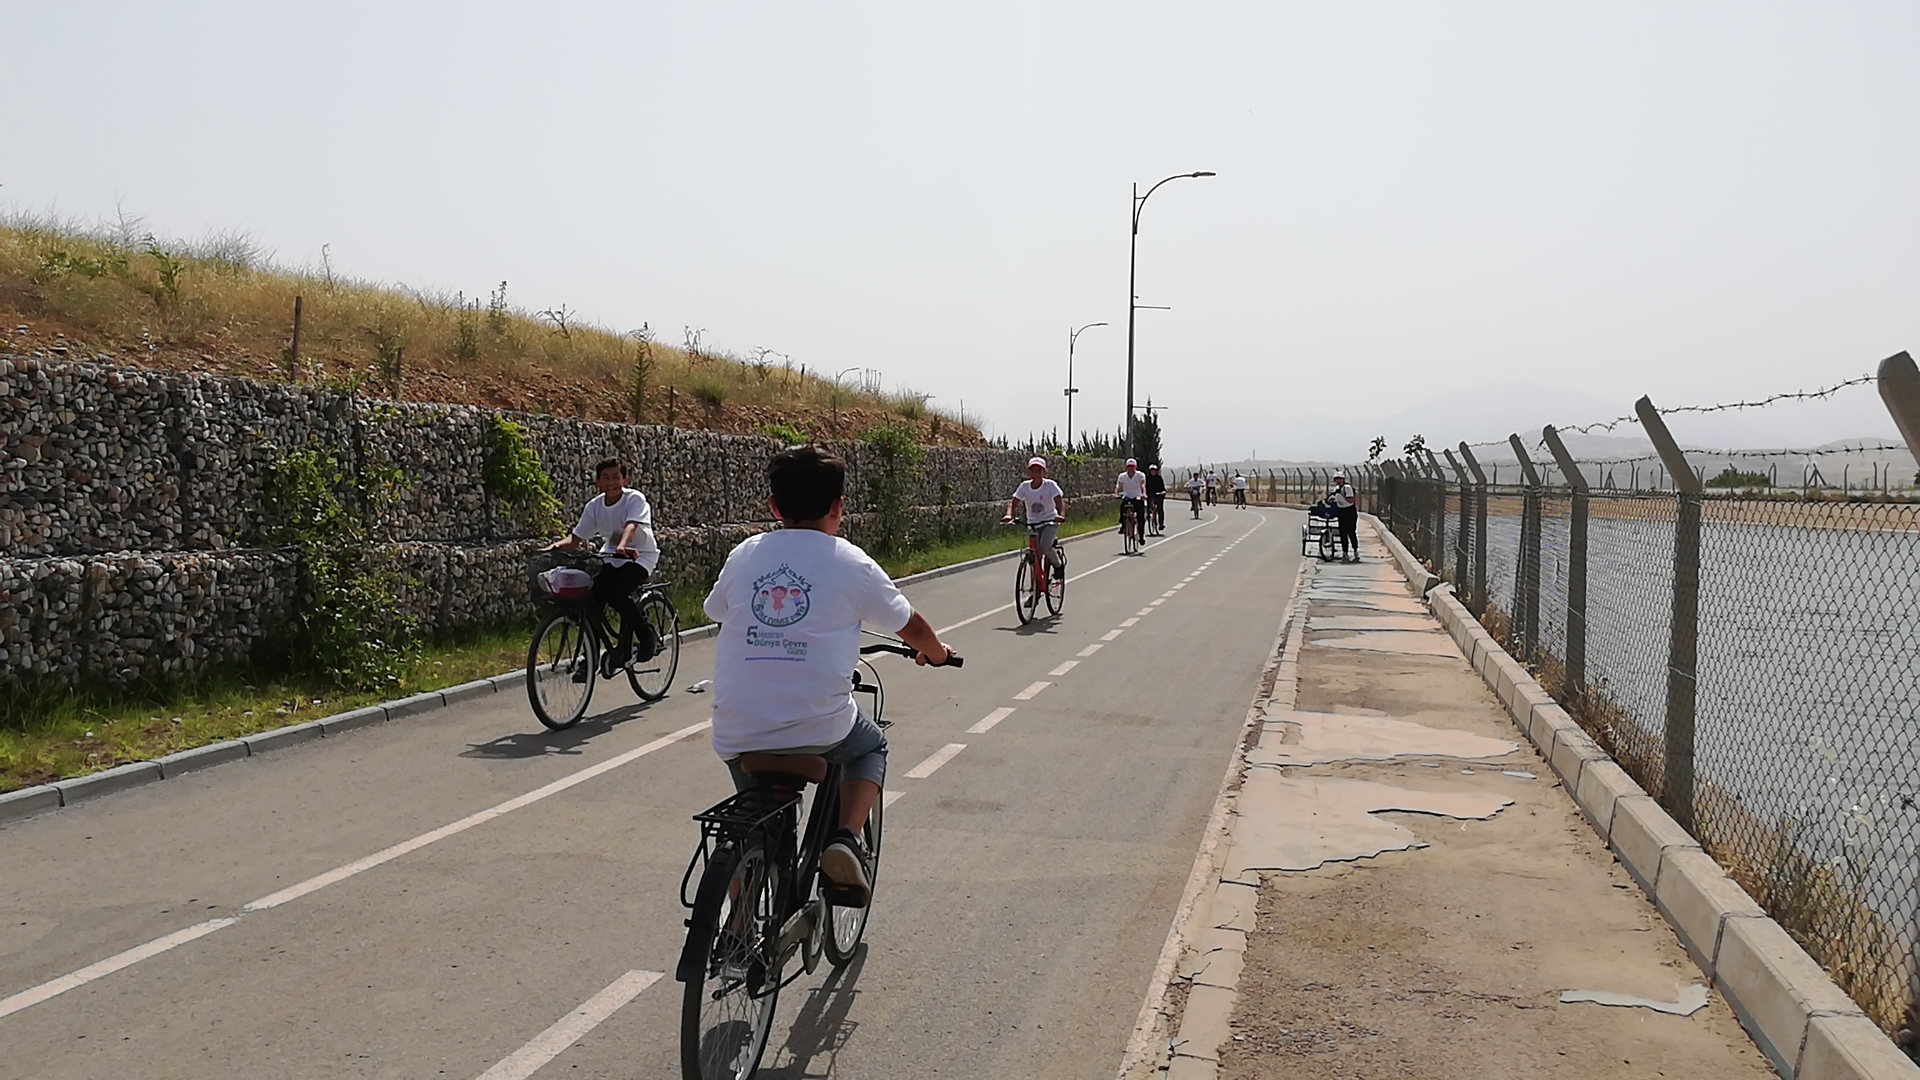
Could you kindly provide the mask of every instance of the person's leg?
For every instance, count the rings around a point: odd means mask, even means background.
[[[849,735],[824,755],[830,763],[842,766],[840,827],[820,856],[820,872],[844,892],[844,899],[864,907],[871,891],[871,857],[862,835],[863,827],[883,788],[888,747],[883,732],[869,719],[859,714]]]
[[[1061,576],[1064,565],[1064,553],[1058,544],[1057,533],[1057,524],[1048,524],[1039,530],[1037,544],[1045,559],[1046,565],[1050,567],[1056,578]]]
[[[599,609],[611,608],[620,615],[621,626],[618,643],[609,640],[609,646],[617,650],[616,655],[623,659],[630,652],[641,617],[632,593],[647,582],[647,570],[637,562],[607,567],[594,579],[593,597]],[[604,636],[608,633],[608,628],[602,614],[600,630]]]

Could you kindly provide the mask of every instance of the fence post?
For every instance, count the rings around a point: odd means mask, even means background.
[[[1589,497],[1588,482],[1551,424],[1542,428],[1542,434],[1565,480],[1572,490],[1570,513],[1566,618],[1566,654],[1564,660],[1563,697],[1574,702],[1583,697],[1584,689]]]
[[[1909,450],[1920,467],[1920,368],[1909,353],[1904,351],[1882,360],[1877,372],[1877,388]]]
[[[1477,619],[1485,615],[1487,594],[1487,520],[1488,504],[1487,479],[1468,445],[1463,441],[1457,447],[1475,482],[1472,569],[1472,581],[1469,610]]]
[[[1514,622],[1518,625],[1522,661],[1532,661],[1539,646],[1539,573],[1541,549],[1541,495],[1540,478],[1518,434],[1510,434],[1509,441],[1520,466],[1525,487],[1519,556],[1517,560],[1516,607]]]
[[[1434,505],[1431,509],[1430,518],[1432,529],[1428,544],[1428,560],[1438,575],[1445,577],[1445,527],[1447,495],[1444,474],[1432,452],[1423,447],[1421,452],[1428,472],[1433,478]]]
[[[1636,413],[1678,490],[1674,556],[1673,595],[1668,669],[1664,759],[1663,805],[1682,827],[1693,832],[1695,717],[1697,685],[1698,605],[1702,488],[1649,396],[1635,402]]]
[[[1468,588],[1470,539],[1470,498],[1467,474],[1452,450],[1443,449],[1443,454],[1456,478],[1459,491],[1459,523],[1455,536],[1455,571],[1452,584],[1457,595]]]

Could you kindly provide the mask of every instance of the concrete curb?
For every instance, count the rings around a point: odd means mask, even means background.
[[[1741,1023],[1773,1065],[1787,1080],[1920,1080],[1920,1067],[1907,1058],[1802,948],[1748,896],[1700,846],[1584,732],[1519,663],[1500,646],[1446,588],[1436,588],[1428,597],[1435,613],[1507,709],[1514,722],[1547,759],[1585,817],[1651,899],[1701,969],[1732,1006]],[[1403,569],[1420,566],[1398,540],[1374,518],[1373,523]]]
[[[252,756],[318,738],[336,736],[352,730],[432,712],[479,697],[504,692],[521,684],[525,671],[516,669],[502,674],[214,744],[186,750],[151,761],[136,762],[81,777],[0,794],[0,823],[22,819],[102,795],[162,780],[211,765]],[[904,587],[1018,557],[1023,549],[1018,549],[901,577],[895,584]],[[681,631],[677,635],[683,645],[715,636],[719,626],[709,624]],[[1064,545],[1106,534],[1105,528],[1062,540]]]

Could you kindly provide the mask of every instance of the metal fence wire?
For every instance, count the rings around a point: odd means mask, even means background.
[[[1853,500],[1542,489],[1488,486],[1485,535],[1474,526],[1477,490],[1404,477],[1382,481],[1377,508],[1399,537],[1474,609],[1473,578],[1486,575],[1483,622],[1640,784],[1656,797],[1909,1055],[1920,1056],[1920,776],[1920,502],[1887,498]],[[1436,531],[1433,510],[1446,497],[1448,524]]]

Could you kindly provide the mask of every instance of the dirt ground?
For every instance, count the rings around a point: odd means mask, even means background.
[[[1386,812],[1428,845],[1306,871],[1265,873],[1232,1023],[1233,1039],[1220,1050],[1221,1075],[1236,1080],[1396,1077],[1772,1077],[1773,1072],[1717,994],[1689,1018],[1636,1008],[1558,1002],[1563,989],[1613,991],[1672,1003],[1683,985],[1706,982],[1656,911],[1579,815],[1571,800],[1463,659],[1314,645],[1347,635],[1310,632],[1300,660],[1298,711],[1392,717],[1519,743],[1513,754],[1479,762],[1450,758],[1403,758],[1385,762],[1340,762],[1286,770],[1288,775],[1364,780],[1420,791],[1492,793],[1515,801],[1486,821]],[[1313,600],[1310,616],[1379,614]]]

